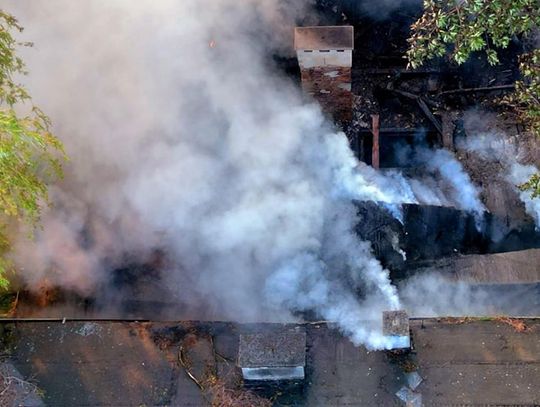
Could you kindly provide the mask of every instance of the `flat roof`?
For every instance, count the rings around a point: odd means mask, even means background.
[[[295,27],[294,46],[296,50],[328,50],[332,49],[341,50],[352,50],[354,47],[354,30],[353,26],[315,26],[311,27]]]
[[[257,333],[280,330],[303,330],[307,336],[306,361],[306,380],[300,388],[267,383],[258,387],[277,397],[274,405],[317,406],[365,405],[374,406],[402,406],[395,393],[406,384],[406,375],[413,367],[424,380],[415,391],[421,393],[424,405],[540,405],[540,319],[515,320],[515,327],[505,319],[440,318],[409,320],[415,352],[396,354],[368,351],[362,347],[355,347],[351,341],[324,323],[300,325],[278,324],[239,324],[223,322],[112,322],[68,321],[0,322],[0,339],[10,344],[12,351],[6,359],[26,378],[30,377],[43,393],[43,402],[48,405],[67,406],[155,405],[198,406],[209,404],[198,385],[173,362],[188,334],[197,346],[189,355],[190,370],[202,383],[207,376],[200,373],[209,371],[207,353],[194,350],[209,346],[214,348],[217,355],[213,367],[222,381],[241,383],[241,375],[230,362],[238,357],[238,336],[244,332]],[[519,330],[521,321],[526,327],[525,331]]]

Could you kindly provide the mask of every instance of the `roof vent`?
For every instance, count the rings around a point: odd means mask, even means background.
[[[245,334],[240,335],[238,361],[238,366],[241,368],[244,380],[255,381],[303,380],[305,376],[305,370],[306,334],[303,327],[298,327],[291,329],[263,333]]]
[[[399,349],[410,348],[410,342],[409,319],[407,313],[402,310],[396,311],[383,311],[383,335],[389,339],[390,339],[391,343],[390,349]]]

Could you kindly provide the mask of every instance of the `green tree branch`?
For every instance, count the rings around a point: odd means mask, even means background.
[[[540,0],[424,0],[424,14],[413,24],[407,54],[410,67],[417,68],[427,60],[449,54],[451,59],[458,64],[462,64],[468,60],[473,52],[485,50],[488,61],[492,66],[500,62],[496,48],[506,48],[513,37],[527,35],[540,27]],[[502,104],[512,109],[530,132],[540,138],[540,50],[536,49],[520,57],[521,80],[517,81],[515,92],[502,100]],[[534,197],[540,197],[540,185],[537,176],[519,187],[523,190],[530,190]]]
[[[19,46],[29,46],[33,44],[18,42],[14,36],[23,31],[17,20],[11,15],[0,9],[0,287],[6,287],[8,282],[5,276],[10,265],[5,256],[10,248],[10,240],[7,234],[7,225],[12,221],[24,222],[33,227],[38,226],[42,205],[48,203],[47,183],[62,176],[61,162],[65,159],[62,143],[50,132],[50,120],[39,108],[33,105],[31,98],[26,89],[14,80],[16,76],[27,74],[23,60],[16,54]]]

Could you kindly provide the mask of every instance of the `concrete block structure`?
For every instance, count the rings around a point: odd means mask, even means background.
[[[305,372],[306,334],[304,328],[298,327],[294,329],[290,329],[274,332],[270,332],[240,335],[239,343],[238,366],[241,368],[244,380],[278,381],[281,380],[303,380],[305,376]]]
[[[401,310],[396,311],[387,311],[383,312],[383,335],[390,338],[392,341],[392,349],[401,349],[410,348],[410,342],[409,319],[407,313]]]
[[[350,26],[319,26],[315,27],[295,27],[294,44],[301,72],[302,87],[306,93],[314,97],[321,105],[324,111],[332,115],[336,121],[341,123],[350,121],[352,114],[351,73],[352,61],[352,51],[354,47],[354,28]]]

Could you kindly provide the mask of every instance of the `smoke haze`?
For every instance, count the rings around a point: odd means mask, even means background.
[[[252,321],[295,319],[294,313],[308,311],[334,322],[356,343],[377,349],[392,346],[381,334],[381,311],[400,307],[396,289],[390,283],[387,271],[373,257],[369,243],[361,242],[353,230],[358,217],[351,199],[380,201],[399,218],[399,203],[453,204],[477,211],[474,191],[470,191],[474,203],[443,193],[439,184],[409,180],[397,171],[384,174],[356,161],[345,136],[326,122],[317,104],[306,103],[296,84],[271,69],[271,52],[289,53],[295,19],[310,13],[309,1],[275,1],[193,0],[177,1],[123,0],[49,1],[4,0],[2,5],[27,27],[24,38],[35,41],[36,47],[23,53],[31,74],[26,81],[36,103],[51,116],[56,134],[64,141],[71,162],[66,167],[66,180],[50,189],[53,207],[43,213],[43,230],[38,231],[35,242],[28,242],[23,234],[15,246],[15,259],[25,283],[36,287],[44,280],[89,296],[107,281],[109,271],[127,264],[148,261],[158,248],[166,253],[167,261],[161,277],[162,296],[183,305],[183,318]],[[441,160],[451,159],[441,152]]]
[[[491,131],[492,132],[474,134],[466,139],[461,141],[460,148],[474,153],[487,161],[496,162],[501,164],[504,178],[513,186],[520,199],[523,203],[528,214],[535,222],[537,227],[540,227],[540,199],[532,199],[531,191],[521,191],[516,187],[528,181],[532,175],[538,173],[539,169],[535,165],[522,163],[524,153],[518,143],[514,143],[501,132]]]

